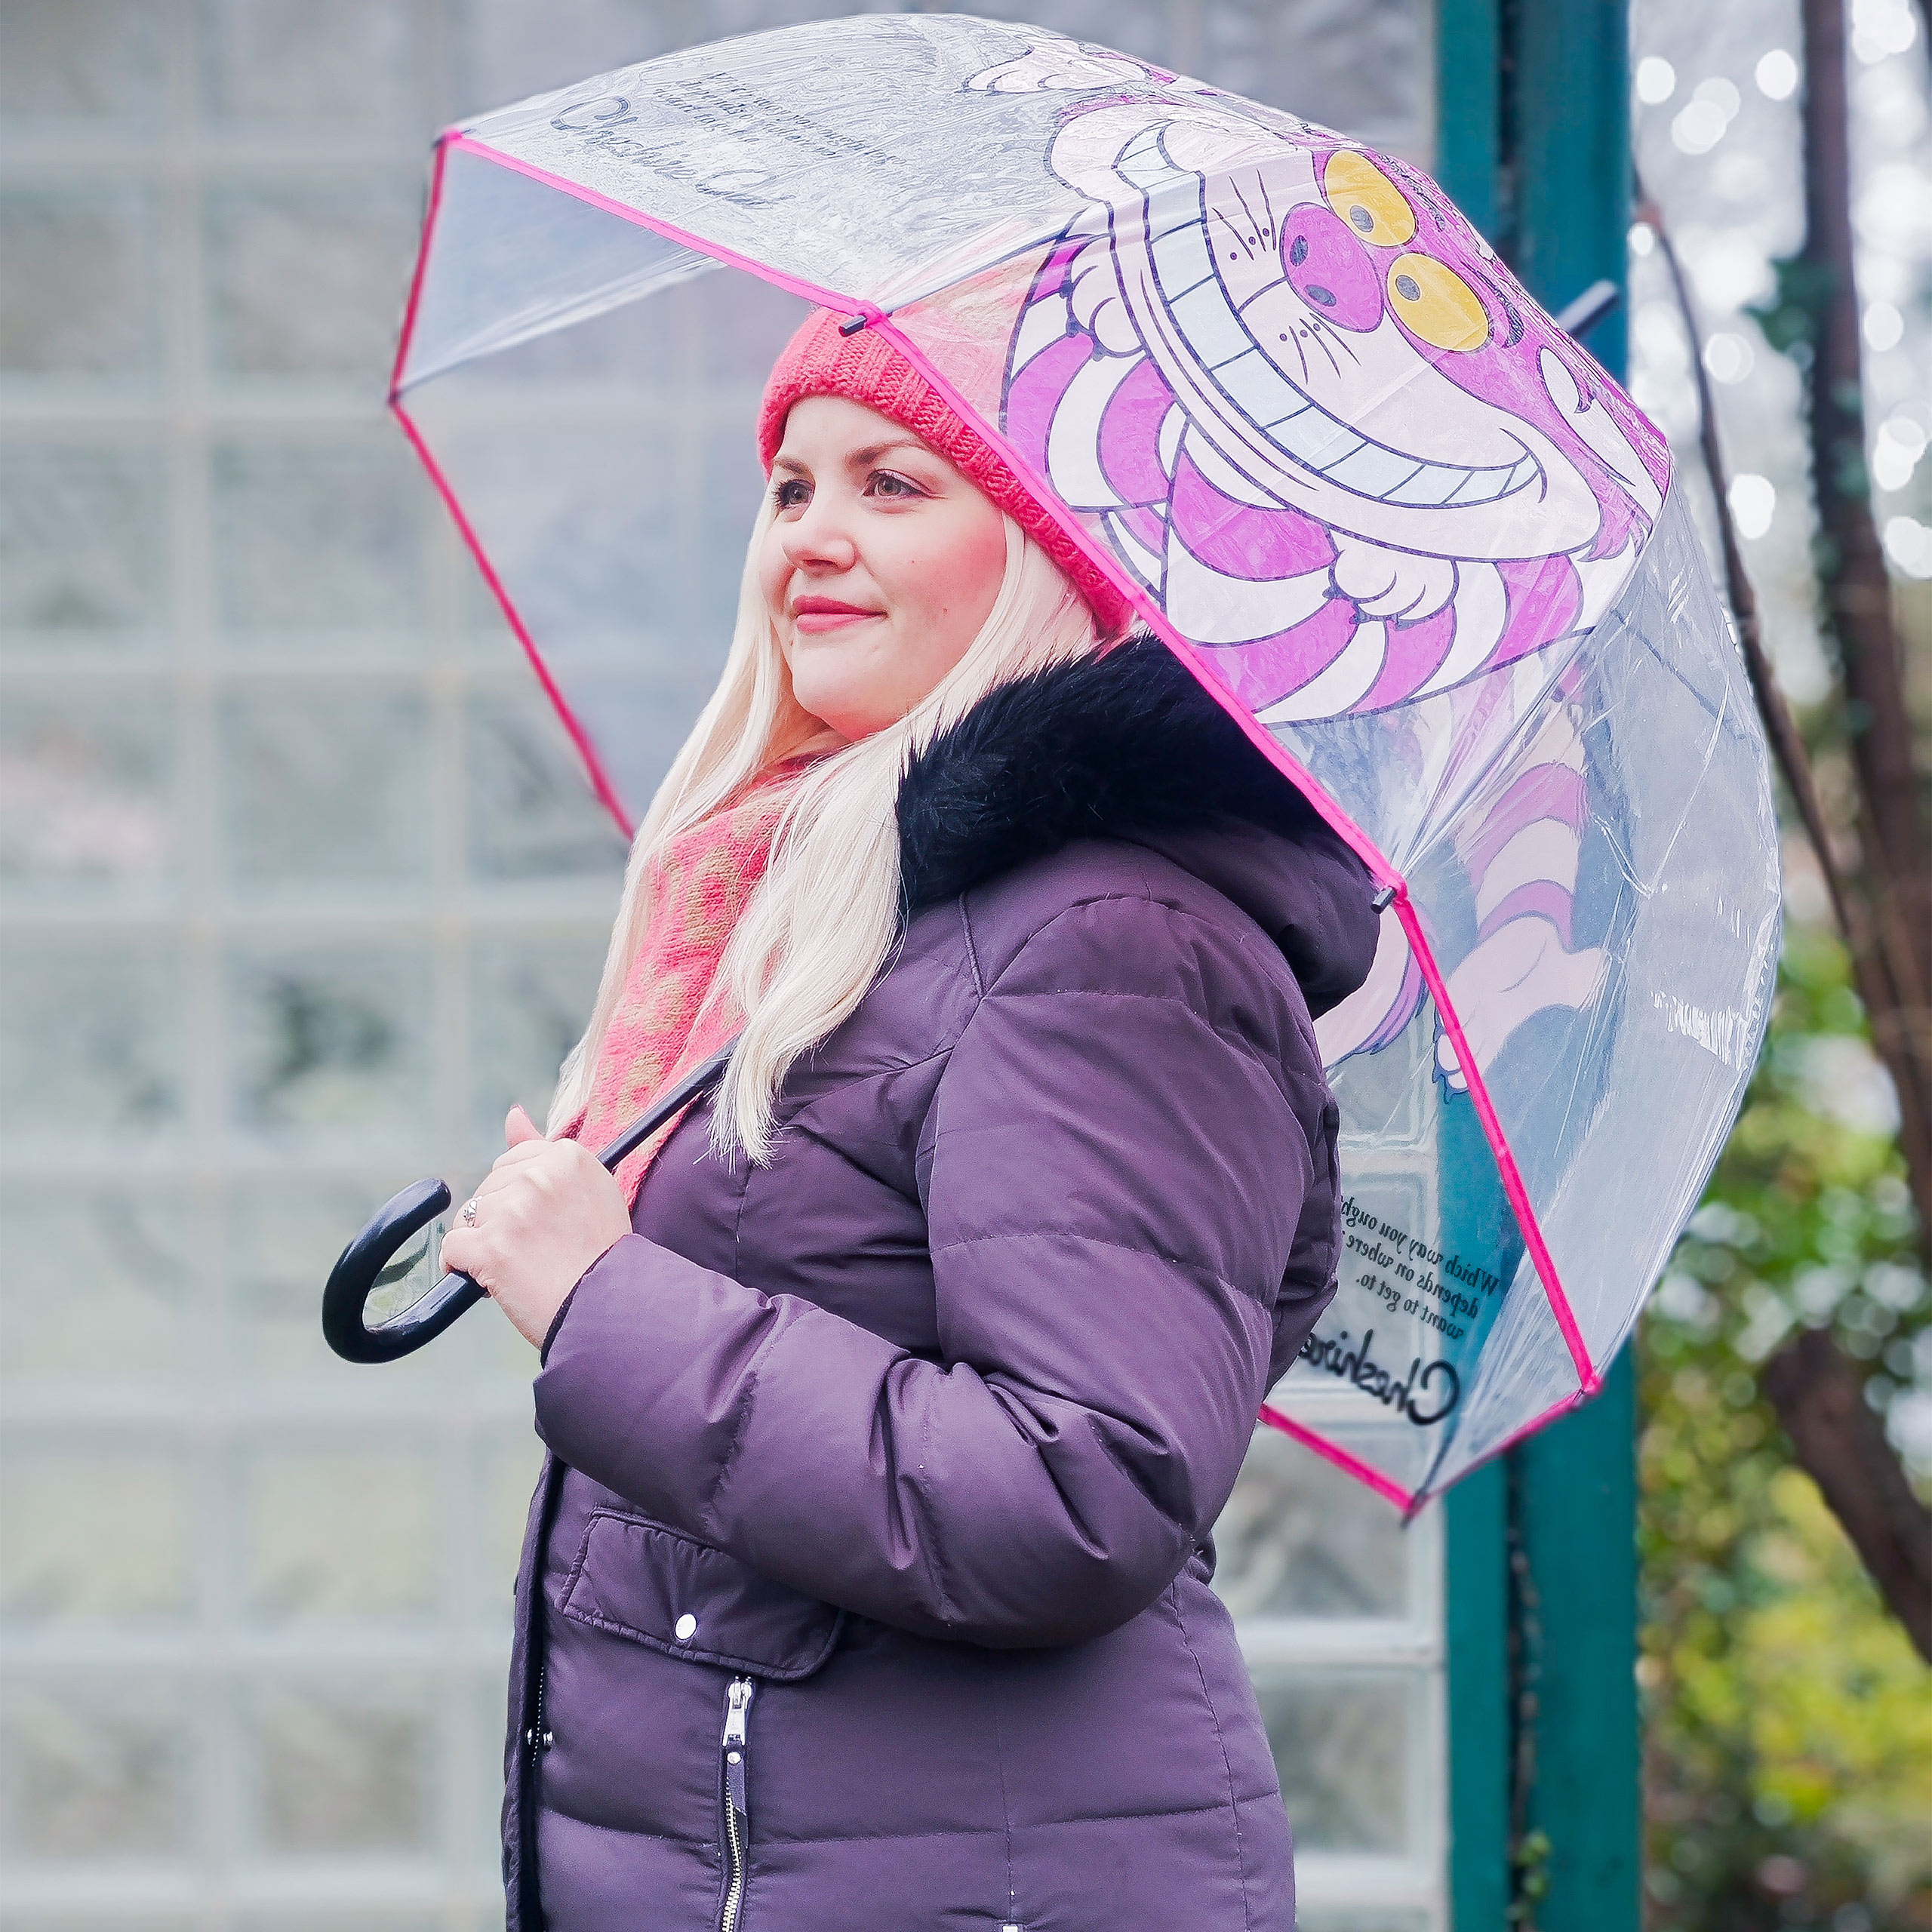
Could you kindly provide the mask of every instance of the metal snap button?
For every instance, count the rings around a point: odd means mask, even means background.
[[[679,1617],[675,1626],[675,1636],[679,1642],[688,1641],[694,1634],[697,1627],[697,1620],[693,1614],[685,1613]]]

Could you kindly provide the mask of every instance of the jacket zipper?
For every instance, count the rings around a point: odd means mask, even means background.
[[[525,1742],[528,1750],[530,1763],[533,1770],[537,1767],[542,1755],[552,1743],[552,1734],[546,1727],[544,1709],[547,1681],[547,1662],[539,1666],[534,1706],[533,1721],[525,1734]]]
[[[747,1785],[749,1708],[755,1688],[752,1679],[737,1677],[728,1685],[721,1742],[722,1807],[726,1880],[718,1932],[738,1932],[743,1903],[749,1833]]]

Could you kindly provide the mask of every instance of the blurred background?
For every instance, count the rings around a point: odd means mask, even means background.
[[[346,1235],[397,1185],[487,1165],[512,1099],[540,1112],[593,988],[624,849],[382,404],[433,134],[452,118],[676,46],[844,8],[662,0],[0,0],[0,1924],[9,1932],[469,1932],[500,1921],[494,1832],[511,1574],[538,1449],[529,1424],[530,1351],[485,1311],[413,1362],[356,1371],[327,1355],[316,1323],[321,1279]],[[1789,958],[1772,1045],[1732,1152],[1646,1320],[1638,1360],[1645,1917],[1657,1928],[1932,1927],[1932,1681],[1787,1440],[1761,1371],[1806,1326],[1836,1337],[1903,1467],[1932,1472],[1932,1348],[1921,1233],[1897,1146],[1900,1114],[1807,846],[1792,841]],[[1500,1932],[1504,1923],[1623,1932],[1638,1894],[1633,1823],[1626,1915],[1548,1894],[1534,1807],[1522,1811],[1525,1606],[1458,1561],[1455,1513],[1433,1509],[1405,1532],[1383,1504],[1283,1438],[1264,1432],[1222,1531],[1223,1586],[1241,1623],[1298,1832],[1306,1932]],[[1635,396],[1670,432],[1710,532],[1693,369],[1709,377],[1733,472],[1727,493],[1777,664],[1838,819],[1857,816],[1837,647],[1819,625],[1810,457],[1781,260],[1804,238],[1797,0],[1640,0],[1603,72],[1657,217],[1629,229],[1628,331]],[[1913,0],[1857,0],[1848,50],[1866,477],[1924,731],[1932,611],[1932,147],[1924,14]],[[1477,12],[1507,48],[1512,6],[1428,0],[1048,0],[1014,11],[1325,122],[1458,179],[1455,40]],[[1460,1784],[1506,1792],[1484,1890]],[[1494,1657],[1488,1726],[1467,1724],[1456,1658]],[[1662,232],[1682,257],[1698,318],[1694,341],[1666,275]],[[638,676],[687,682],[721,638]],[[1628,1496],[1587,1533],[1631,1538]],[[1635,1605],[1618,1611],[1626,1698]],[[1592,343],[1615,361],[1623,317]]]

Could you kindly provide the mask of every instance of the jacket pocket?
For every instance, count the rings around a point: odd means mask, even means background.
[[[844,1612],[769,1580],[728,1553],[648,1519],[601,1509],[592,1512],[560,1605],[563,1617],[672,1655],[776,1681],[796,1681],[817,1671],[832,1653],[844,1620]]]

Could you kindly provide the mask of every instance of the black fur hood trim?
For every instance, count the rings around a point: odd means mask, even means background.
[[[1253,889],[1229,893],[1283,945],[1315,1011],[1324,1011],[1362,981],[1373,959],[1376,922],[1367,872],[1164,643],[1142,633],[1106,654],[1038,671],[992,691],[911,760],[897,797],[902,875],[909,912],[941,901],[1081,838],[1126,838],[1160,846],[1175,835],[1257,827],[1292,848],[1265,841],[1272,875],[1257,907]],[[1204,844],[1193,838],[1171,855],[1218,886],[1213,864],[1196,863]]]

